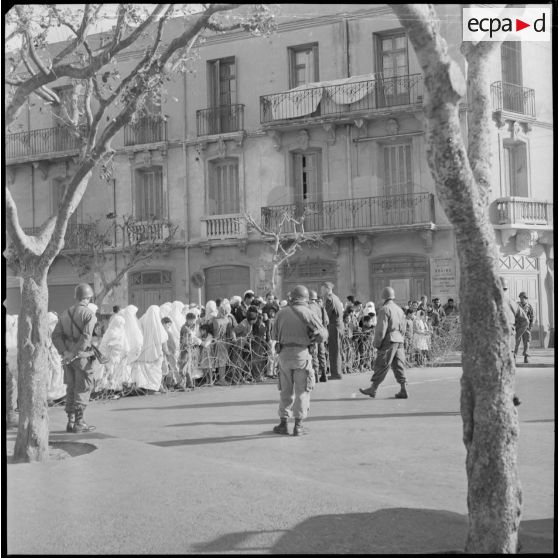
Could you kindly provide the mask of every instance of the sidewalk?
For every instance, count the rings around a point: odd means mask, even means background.
[[[460,367],[412,368],[408,373],[410,400],[393,399],[397,386],[390,374],[373,400],[358,394],[358,388],[369,385],[369,374],[352,374],[316,387],[306,425],[310,434],[297,438],[273,435],[272,428],[277,422],[277,387],[273,384],[202,388],[192,392],[133,397],[90,404],[86,419],[98,429],[88,434],[66,434],[64,409],[50,408],[50,442],[90,451],[76,457],[39,464],[9,464],[7,468],[7,553],[97,554],[324,553],[441,553],[462,550],[467,528],[465,460],[459,404]],[[521,397],[519,465],[523,493],[522,552],[553,552],[554,468],[554,384],[553,355],[535,354],[531,365],[517,369],[517,390]],[[15,438],[15,430],[8,431],[8,451]]]

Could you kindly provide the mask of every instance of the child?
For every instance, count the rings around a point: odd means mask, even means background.
[[[411,362],[411,357],[413,344],[414,322],[414,311],[410,307],[405,311],[406,326],[404,340],[404,347],[408,366]]]
[[[213,338],[211,324],[205,321],[200,324],[199,329],[202,342],[200,346],[199,366],[203,373],[204,382],[208,385],[213,385],[213,376],[215,365],[211,346]]]
[[[172,321],[170,317],[165,317],[160,321],[168,335],[168,339],[163,345],[163,352],[165,356],[163,363],[163,381],[161,387],[161,391],[166,391],[170,388],[174,388],[179,383],[178,374],[178,368],[176,356],[177,350],[177,342],[172,331]]]
[[[359,323],[360,325],[360,331],[358,337],[358,341],[357,345],[359,357],[359,367],[362,371],[372,371],[374,360],[374,350],[372,342],[373,342],[375,327],[372,322],[372,314],[367,314],[362,317]]]
[[[189,312],[185,316],[186,320],[180,331],[180,345],[179,368],[180,372],[179,389],[184,390],[189,388],[194,389],[193,373],[198,366],[198,361],[199,351],[196,349],[203,344],[199,334],[196,322],[196,316],[193,312]]]
[[[428,348],[429,332],[426,320],[426,315],[424,310],[418,310],[416,319],[414,320],[413,329],[413,343],[416,361],[419,366],[425,366],[428,355]]]

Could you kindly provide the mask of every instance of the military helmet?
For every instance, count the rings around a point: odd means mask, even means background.
[[[314,290],[309,290],[309,300],[317,300],[318,296],[316,291]]]
[[[395,297],[395,293],[393,288],[389,286],[386,286],[382,291],[382,292],[381,296],[383,300],[394,299]]]
[[[518,296],[520,297],[518,298],[523,298],[528,299],[527,293],[523,291],[521,292],[520,292]]]
[[[290,297],[292,300],[303,299],[307,301],[309,300],[309,292],[307,288],[303,285],[297,285],[290,293]]]
[[[82,300],[86,298],[90,298],[94,296],[93,288],[87,283],[81,283],[76,286],[75,291],[75,300]]]

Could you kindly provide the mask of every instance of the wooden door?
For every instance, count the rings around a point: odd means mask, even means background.
[[[413,189],[412,175],[411,144],[397,144],[383,146],[384,194],[384,224],[393,225],[413,224],[414,220],[414,208],[411,197]]]
[[[408,51],[407,38],[404,32],[389,36],[380,36],[377,43],[378,47],[378,67],[382,78],[379,80],[378,101],[379,106],[394,106],[406,104],[410,103]]]

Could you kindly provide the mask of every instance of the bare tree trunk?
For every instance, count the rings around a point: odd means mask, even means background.
[[[22,303],[18,321],[18,390],[19,422],[14,454],[14,459],[32,462],[48,460],[49,426],[47,397],[48,369],[48,356],[47,341],[49,333],[47,316],[48,304],[47,271],[45,270],[33,276],[27,276],[23,278]]]
[[[484,44],[470,50],[467,57],[470,63],[469,88],[470,93],[469,148],[466,152],[462,135],[458,109],[460,100],[465,92],[465,82],[458,66],[448,55],[446,42],[439,34],[436,12],[431,5],[405,4],[391,6],[408,33],[424,73],[426,92],[425,101],[427,159],[435,184],[438,198],[449,220],[454,226],[461,273],[460,300],[463,337],[463,374],[461,380],[461,411],[463,422],[463,439],[467,451],[466,466],[468,489],[469,528],[465,551],[469,553],[513,553],[517,551],[517,539],[521,510],[521,489],[517,468],[518,419],[513,402],[515,370],[512,354],[511,326],[507,320],[497,266],[498,256],[493,228],[489,221],[487,200],[490,183],[490,140],[491,127],[486,58],[491,51]]]

